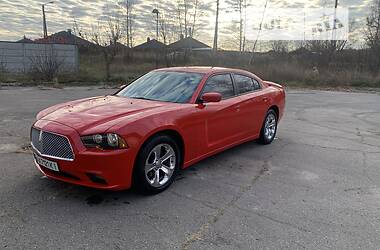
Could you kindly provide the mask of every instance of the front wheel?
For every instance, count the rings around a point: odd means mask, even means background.
[[[140,192],[147,194],[156,194],[163,191],[171,185],[179,168],[180,160],[180,152],[177,143],[170,136],[164,135],[158,135],[149,140],[142,148],[138,156],[135,167],[134,180],[135,185]]]
[[[260,143],[264,144],[268,144],[272,143],[275,137],[277,130],[277,116],[276,112],[272,109],[270,109],[267,113],[261,130],[259,139]]]

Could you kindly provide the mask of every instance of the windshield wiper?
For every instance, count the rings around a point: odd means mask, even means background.
[[[154,101],[154,99],[150,99],[145,97],[139,96],[131,96],[133,97],[129,97],[134,99],[149,100]]]

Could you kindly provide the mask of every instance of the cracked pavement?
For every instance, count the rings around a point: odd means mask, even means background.
[[[295,90],[288,91],[286,113],[279,127],[277,140],[271,145],[263,146],[253,142],[246,143],[205,160],[182,172],[175,183],[165,192],[155,196],[140,196],[132,191],[114,192],[100,191],[71,185],[44,178],[34,166],[28,147],[29,129],[38,111],[53,104],[89,96],[113,93],[115,89],[103,89],[95,87],[69,87],[63,89],[0,87],[0,248],[17,249],[45,248],[62,249],[270,249],[359,249],[377,249],[380,244],[380,94]]]

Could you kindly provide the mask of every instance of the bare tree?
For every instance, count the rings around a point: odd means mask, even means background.
[[[246,45],[246,36],[247,20],[247,8],[249,4],[248,4],[247,0],[244,0],[244,23],[243,34],[243,38],[242,51],[245,51]]]
[[[232,50],[236,50],[240,51],[240,40],[239,23],[237,22],[230,22],[228,25],[224,25],[220,30],[220,32],[224,34],[228,34],[228,36],[224,37],[221,41],[224,47],[228,48]]]
[[[276,41],[271,41],[270,44],[271,50],[278,53],[284,53],[288,52],[289,48],[289,43],[288,41],[274,40]]]
[[[159,29],[160,33],[160,37],[161,37],[164,44],[169,44],[174,41],[178,40],[179,34],[180,34],[178,22],[178,17],[174,15],[174,17],[169,11],[169,14],[163,11],[161,11],[160,19],[159,20],[159,24],[160,28]]]
[[[189,36],[188,35],[188,23],[189,1],[187,0],[183,0],[183,4],[184,20],[184,29],[185,37]]]
[[[182,19],[182,2],[181,0],[177,0],[177,8],[176,6],[177,10],[177,17],[179,26],[178,33],[179,33],[179,37],[182,37],[183,36]]]
[[[321,66],[327,66],[330,64],[334,57],[336,53],[342,51],[345,47],[347,43],[347,40],[309,40],[311,41],[306,41],[305,45],[306,49],[319,56],[316,58],[319,58],[317,63]]]
[[[111,76],[110,71],[110,67],[116,56],[119,48],[119,41],[124,37],[124,33],[120,19],[116,17],[109,17],[106,23],[97,22],[99,23],[95,26],[93,26],[90,32],[83,36],[87,37],[98,46],[98,48],[101,52],[104,58],[106,75],[106,80],[109,81]]]
[[[122,37],[123,37],[123,33],[120,22],[118,19],[109,19],[108,21],[108,25],[106,26],[105,31],[106,36],[110,42],[108,45],[105,41],[102,49],[104,57],[106,64],[106,79],[109,80],[110,78],[110,66],[114,59],[117,54],[118,48],[118,44]],[[97,44],[100,45],[100,43]]]
[[[133,31],[134,31],[133,27],[134,23],[134,10],[135,0],[125,0],[119,3],[122,7],[123,7],[125,15],[124,14],[125,18],[124,26],[127,45],[128,47],[132,47],[133,45],[133,39],[134,35]]]
[[[265,1],[264,10],[261,17],[261,21],[260,21],[258,33],[256,38],[253,44],[251,57],[249,63],[251,66],[254,62],[255,52],[258,41],[261,33],[264,19],[266,10],[268,5],[268,0]]]
[[[2,79],[2,78],[7,72],[7,64],[5,58],[3,54],[0,54],[0,79]]]
[[[194,0],[193,7],[193,11],[192,16],[193,18],[191,28],[190,36],[193,37],[196,29],[196,25],[197,19],[199,12],[198,10],[199,6],[199,2],[198,0]]]
[[[246,30],[247,12],[247,8],[249,5],[249,1],[245,0],[228,0],[227,2],[232,8],[233,12],[238,12],[239,16],[238,26],[238,30],[239,36],[238,34],[239,47],[239,51],[241,52],[245,50],[246,40],[245,35],[246,37]]]
[[[378,72],[380,69],[380,13],[380,0],[374,0],[374,2],[372,6],[370,15],[367,17],[366,22],[366,28],[364,33],[365,37],[366,44],[369,48],[370,52],[370,56],[371,62],[370,67],[374,72]]]
[[[183,37],[182,36],[186,37],[190,36],[191,38],[196,33],[198,17],[202,15],[202,11],[200,8],[202,2],[198,0],[178,0],[176,3],[176,8],[178,24],[179,37]]]
[[[118,52],[123,45],[119,43],[125,36],[126,33],[122,21],[123,14],[122,13],[123,11],[120,3],[117,4],[112,7],[112,12],[108,9],[106,9],[108,18],[106,20],[102,19],[99,19],[96,25],[92,25],[90,31],[83,31],[78,23],[79,22],[75,22],[76,30],[79,31],[78,35],[84,39],[89,40],[96,44],[97,50],[99,50],[103,56],[105,65],[106,80],[109,81],[111,75],[110,71],[110,67],[116,56]]]
[[[73,24],[73,31],[74,35],[81,37],[87,40],[86,34],[83,31],[79,26],[79,25],[76,19],[74,17]]]
[[[50,81],[57,77],[57,75],[61,72],[62,68],[64,62],[63,59],[59,59],[56,53],[53,49],[49,50],[46,50],[45,53],[31,56],[29,58],[31,64],[30,73],[32,74],[33,78],[47,80],[45,81]]]
[[[243,18],[244,0],[231,0],[226,2],[232,7],[233,11],[238,12],[239,16],[239,30],[238,28],[239,34],[239,50],[241,53],[243,46]]]
[[[166,19],[161,16],[160,20],[159,21],[160,30],[160,34],[162,38],[163,42],[166,46],[167,42],[168,36],[168,24],[166,20]]]

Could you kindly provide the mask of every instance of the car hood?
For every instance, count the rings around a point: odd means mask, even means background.
[[[81,134],[85,134],[89,129],[96,130],[104,132],[118,122],[118,118],[130,116],[131,118],[135,115],[140,115],[149,111],[168,105],[169,103],[155,101],[134,99],[116,96],[99,96],[101,97],[88,98],[56,105],[42,111],[37,115],[37,119],[47,120],[57,122],[69,126],[76,130]]]

